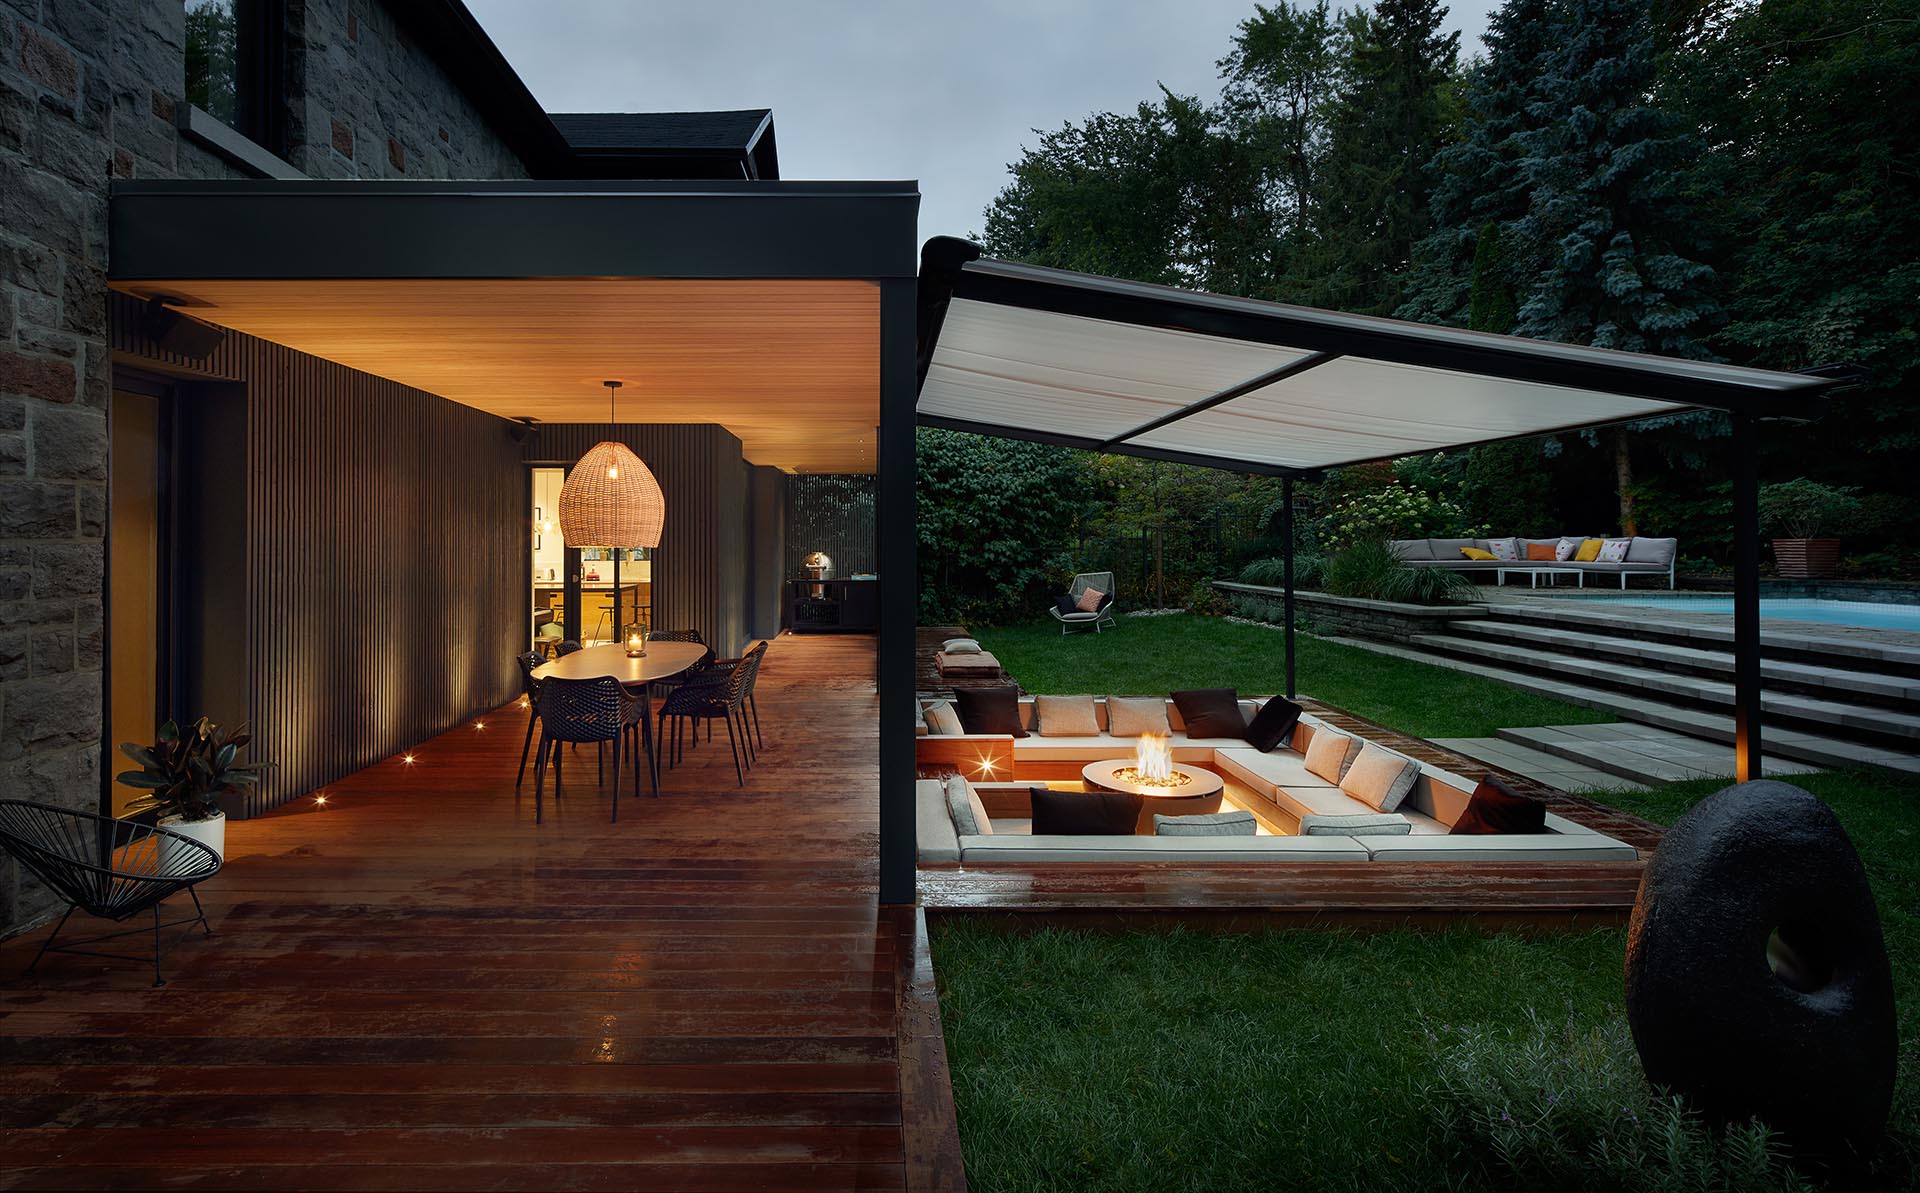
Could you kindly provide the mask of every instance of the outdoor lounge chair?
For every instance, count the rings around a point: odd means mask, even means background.
[[[48,952],[132,960],[146,960],[131,954],[98,951],[88,947],[132,935],[153,932],[154,986],[164,985],[160,964],[165,950],[198,927],[212,935],[193,886],[221,869],[222,859],[213,848],[195,839],[154,825],[25,801],[5,800],[0,801],[0,846],[68,903],[68,908],[25,972],[31,973]],[[54,942],[75,910],[121,924],[150,911],[153,924],[80,938],[56,946]],[[183,889],[193,898],[194,915],[162,922],[160,904]],[[162,929],[184,926],[172,942],[163,941]]]
[[[1083,592],[1092,587],[1106,594],[1097,611],[1063,613],[1057,605],[1048,610],[1056,620],[1061,623],[1063,636],[1071,629],[1092,627],[1097,633],[1105,625],[1115,625],[1114,602],[1114,575],[1110,572],[1076,574],[1069,588],[1068,597],[1077,602]]]

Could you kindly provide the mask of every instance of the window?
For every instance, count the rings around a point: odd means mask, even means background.
[[[284,108],[283,81],[285,0],[185,0],[186,35],[184,92],[188,103],[214,117],[272,154],[283,151]]]

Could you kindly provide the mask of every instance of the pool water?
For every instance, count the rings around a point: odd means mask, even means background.
[[[1762,598],[1759,602],[1761,617],[1830,624],[1920,632],[1920,605],[1830,600],[1807,598]],[[1583,597],[1574,599],[1598,605],[1619,606],[1731,614],[1734,606],[1731,597]]]

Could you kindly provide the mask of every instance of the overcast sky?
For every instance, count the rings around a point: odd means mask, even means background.
[[[470,8],[541,103],[551,112],[773,108],[782,176],[791,179],[918,179],[922,189],[921,236],[979,232],[984,209],[1005,182],[1007,164],[1043,130],[1097,111],[1129,110],[1162,83],[1179,93],[1217,96],[1216,67],[1239,20],[1253,11],[1253,0],[951,0],[700,0],[684,4],[666,0],[466,0]],[[1449,27],[1463,32],[1463,53],[1476,50],[1490,0],[1456,3]]]

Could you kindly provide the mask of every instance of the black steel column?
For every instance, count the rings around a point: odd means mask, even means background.
[[[1281,519],[1281,531],[1283,538],[1283,575],[1284,595],[1283,599],[1285,674],[1285,694],[1289,699],[1296,695],[1296,668],[1294,614],[1295,555],[1294,500],[1293,479],[1283,478],[1283,505]]]
[[[1755,422],[1751,414],[1732,413],[1734,568],[1734,678],[1737,781],[1745,782],[1760,778],[1762,753],[1759,600],[1758,457]]]
[[[916,456],[916,280],[884,279],[880,285],[880,383],[881,419],[877,434],[876,534],[878,583],[877,677],[879,700],[879,901],[883,904],[912,904],[916,896],[916,830],[914,700],[917,567]]]

